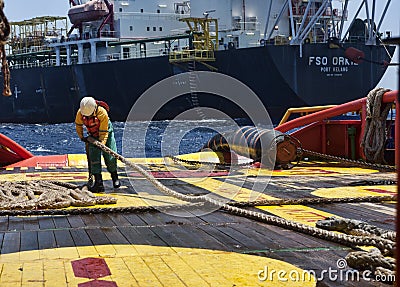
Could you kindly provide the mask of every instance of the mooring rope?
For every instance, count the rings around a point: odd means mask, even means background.
[[[293,221],[270,215],[261,212],[249,210],[229,205],[218,199],[214,199],[207,195],[195,196],[181,194],[164,185],[159,181],[153,177],[153,175],[137,164],[130,162],[122,156],[110,149],[93,138],[89,138],[89,142],[90,142],[105,152],[111,155],[139,173],[159,190],[165,194],[181,200],[193,203],[207,203],[213,206],[226,211],[232,214],[241,216],[259,221],[265,223],[285,228],[295,231],[310,235],[333,242],[352,247],[363,246],[372,246],[376,247],[385,255],[393,255],[394,253],[395,244],[393,241],[377,237],[356,236],[333,232]]]
[[[345,218],[341,218],[334,216],[321,220],[319,220],[316,224],[317,227],[329,230],[343,232],[347,234],[353,234],[363,233],[363,235],[373,235],[393,241],[395,241],[396,236],[396,232],[389,230],[383,229],[362,221],[358,220],[351,219]]]
[[[386,130],[386,122],[389,111],[392,105],[392,103],[382,104],[382,100],[383,96],[386,92],[391,90],[381,88],[375,88],[369,92],[367,97],[366,108],[366,123],[363,137],[361,143],[365,155],[367,160],[374,163],[385,163],[384,155],[386,136],[385,134]]]
[[[55,209],[64,208],[72,206],[79,207],[88,206],[92,206],[100,204],[115,204],[117,200],[116,198],[108,196],[96,196],[88,190],[86,186],[79,188],[78,186],[54,181],[17,181],[15,182],[3,182],[0,186],[0,210],[22,210],[37,209]]]

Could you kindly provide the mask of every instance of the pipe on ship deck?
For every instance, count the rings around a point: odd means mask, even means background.
[[[362,109],[362,107],[366,104],[367,98],[365,97],[360,99],[359,99],[340,105],[321,111],[298,118],[285,123],[275,128],[275,130],[279,131],[284,133],[296,128],[310,124],[314,122],[321,121],[332,117],[341,115],[350,112]],[[398,91],[389,91],[384,94],[383,99],[383,103],[396,102],[398,93]]]

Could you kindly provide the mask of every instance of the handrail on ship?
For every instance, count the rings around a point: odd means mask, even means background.
[[[291,108],[287,109],[279,124],[277,125],[279,126],[287,122],[289,118],[292,114],[300,114],[300,116],[309,115],[307,114],[312,113],[327,109],[337,106],[338,105],[325,105],[323,106],[315,106],[307,107]]]
[[[322,121],[332,117],[355,111],[360,110],[364,107],[367,100],[367,98],[365,97],[341,105],[335,106],[331,108],[310,114],[300,118],[294,119],[276,127],[276,129],[282,132],[286,132],[295,128],[313,123],[313,122]],[[398,91],[390,91],[385,93],[382,102],[385,103],[391,103],[396,102],[396,111],[398,107],[397,98]]]

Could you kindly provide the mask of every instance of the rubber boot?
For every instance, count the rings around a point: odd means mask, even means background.
[[[93,187],[89,190],[92,192],[100,193],[104,193],[105,191],[103,183],[102,174],[94,174],[95,181]]]
[[[115,188],[119,188],[121,186],[120,182],[118,178],[118,174],[116,171],[111,173],[111,177],[113,182],[113,187]]]
[[[88,181],[86,185],[89,191],[90,190],[93,188],[94,184],[94,176],[91,174],[89,174],[88,179]]]

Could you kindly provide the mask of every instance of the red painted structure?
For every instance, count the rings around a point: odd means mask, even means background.
[[[30,158],[32,158],[34,155],[18,144],[9,138],[4,135],[0,133],[0,167],[15,163]]]
[[[349,128],[355,128],[354,140],[356,144],[354,146],[356,158],[364,157],[359,143],[364,132],[366,111],[366,98],[362,98],[357,100],[298,118],[285,123],[275,128],[278,131],[286,133],[295,130],[289,134],[297,138],[301,143],[303,148],[306,149],[331,155],[350,157],[351,153],[351,138],[349,135]],[[361,111],[361,120],[328,120],[331,118],[355,111]],[[397,100],[398,91],[391,91],[384,94],[383,101],[385,103],[396,102],[396,111],[399,111]],[[395,127],[396,132],[399,128],[399,118],[396,116]],[[396,148],[396,160],[399,158],[398,149]],[[396,147],[399,144],[396,136]]]

